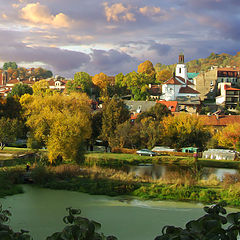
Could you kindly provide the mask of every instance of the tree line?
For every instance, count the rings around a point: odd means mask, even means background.
[[[6,62],[3,64],[3,68],[0,71],[1,74],[4,71],[6,71],[9,79],[15,79],[19,78],[21,80],[32,78],[39,79],[46,79],[52,77],[53,75],[51,71],[40,67],[36,68],[28,69],[24,67],[17,67],[19,66],[15,63],[17,62]]]
[[[34,149],[38,149],[44,147],[48,149],[48,157],[51,164],[60,159],[73,160],[80,163],[83,159],[86,146],[93,146],[98,138],[103,141],[105,145],[111,148],[129,148],[133,149],[146,148],[151,148],[157,145],[163,145],[178,149],[184,147],[193,146],[203,150],[207,147],[212,147],[216,148],[221,147],[239,150],[240,134],[239,135],[240,123],[231,124],[227,127],[216,133],[213,129],[205,126],[200,117],[196,115],[184,114],[172,115],[171,111],[164,105],[157,103],[148,111],[140,113],[134,121],[131,120],[129,110],[122,100],[118,96],[114,96],[103,103],[103,108],[95,110],[91,109],[91,105],[92,101],[86,93],[78,92],[72,92],[67,95],[54,90],[50,89],[47,81],[43,80],[37,82],[33,85],[32,92],[13,96],[11,95],[4,99],[0,99],[0,120],[1,124],[0,135],[0,139],[1,147],[4,148],[5,144],[12,142],[17,138],[28,138],[28,146]]]

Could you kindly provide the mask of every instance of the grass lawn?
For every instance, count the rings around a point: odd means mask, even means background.
[[[154,157],[146,156],[140,156],[136,154],[111,153],[88,153],[84,156],[86,157],[85,163],[90,165],[95,163],[96,164],[101,166],[102,165],[115,165],[120,166],[126,164],[137,165],[141,163],[150,163],[161,164],[159,163],[171,164],[190,165],[194,164],[194,160],[193,157],[170,156],[152,156]],[[236,168],[236,169],[240,167],[240,161],[223,160],[219,160],[205,159],[200,158],[199,160],[198,158],[198,164],[205,167],[231,168]]]

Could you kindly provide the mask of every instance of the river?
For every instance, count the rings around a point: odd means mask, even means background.
[[[113,235],[117,236],[119,240],[152,240],[161,233],[162,227],[166,225],[184,226],[189,220],[195,219],[203,215],[202,204],[187,203],[163,201],[143,201],[121,197],[112,197],[96,195],[90,195],[83,193],[60,190],[54,190],[38,188],[30,185],[23,185],[25,193],[7,197],[4,199],[0,199],[0,201],[5,209],[9,207],[13,215],[10,222],[15,231],[22,229],[29,230],[35,240],[43,240],[54,232],[59,231],[64,227],[62,219],[66,214],[66,207],[80,208],[83,216],[101,223],[102,227],[100,231],[107,235]]]

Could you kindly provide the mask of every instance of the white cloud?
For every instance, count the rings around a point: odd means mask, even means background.
[[[36,25],[40,25],[42,27],[51,26],[55,28],[62,28],[62,27],[66,28],[70,27],[73,21],[66,15],[62,13],[60,13],[56,15],[52,15],[49,10],[47,6],[43,5],[42,5],[38,2],[36,3],[30,3],[28,4],[20,10],[20,17],[28,22],[28,23]]]
[[[108,22],[112,21],[119,22],[120,20],[129,21],[136,21],[135,15],[134,14],[130,12],[130,8],[126,8],[122,3],[116,3],[110,6],[107,5],[109,4],[105,2],[104,4],[105,8],[105,14]]]
[[[147,16],[153,16],[159,14],[161,11],[160,7],[145,6],[145,7],[140,8],[139,11],[142,15]]]

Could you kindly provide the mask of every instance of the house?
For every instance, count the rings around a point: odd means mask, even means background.
[[[129,110],[133,115],[150,110],[150,108],[156,105],[156,102],[154,101],[138,101],[128,100],[124,100],[124,102]]]
[[[179,106],[177,101],[168,101],[162,100],[158,100],[155,102],[160,103],[164,105],[170,110],[172,111],[170,112],[178,112],[179,110]]]
[[[231,87],[231,83],[220,83],[219,82],[218,87],[220,91],[220,96],[217,96],[216,99],[216,104],[219,105],[226,107],[228,109],[236,109],[236,108],[240,101],[240,89]]]
[[[199,99],[200,94],[195,88],[193,81],[193,80],[188,78],[187,68],[185,64],[184,63],[184,55],[180,53],[179,58],[179,62],[176,67],[176,71],[172,78],[168,79],[167,81],[163,83],[162,87],[162,91],[161,100],[170,101],[178,101],[178,105],[182,108],[180,110],[188,111],[194,113],[198,111],[200,104],[200,97]]]
[[[156,100],[160,99],[160,97],[162,93],[162,86],[160,85],[155,85],[149,84],[149,88],[148,93],[149,91],[150,96],[149,96],[151,100]]]
[[[213,127],[216,131],[220,130],[225,127],[231,124],[235,123],[239,123],[240,121],[240,115],[220,115],[216,114],[214,115],[199,115],[200,119],[201,119],[205,126]]]
[[[196,90],[200,92],[200,98],[202,101],[206,99],[213,99],[217,96],[218,88],[218,84],[221,83],[231,83],[231,86],[236,87],[240,82],[240,69],[235,67],[230,67],[220,68],[217,66],[213,66],[212,68],[207,71],[202,71],[198,76],[194,77],[193,81],[196,87]]]
[[[55,79],[51,78],[53,79],[48,80],[50,90],[51,89],[56,89],[54,90],[64,91],[64,90],[66,86],[67,80],[61,80],[57,79],[53,78]]]

